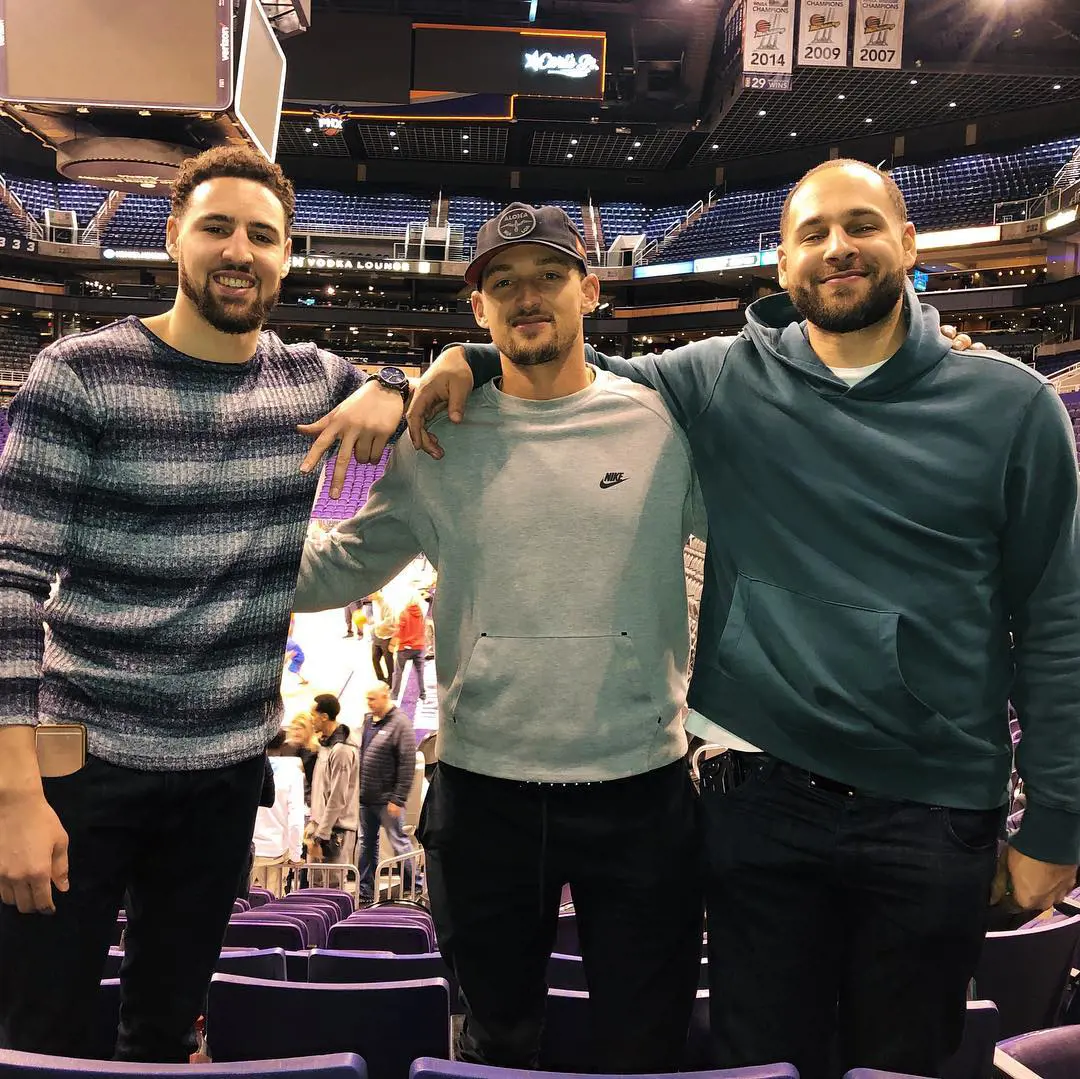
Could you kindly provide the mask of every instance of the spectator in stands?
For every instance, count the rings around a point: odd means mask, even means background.
[[[372,663],[375,675],[388,686],[392,685],[394,668],[394,655],[390,646],[397,630],[397,617],[381,590],[372,594],[373,613],[371,643]]]
[[[87,1050],[110,934],[126,888],[130,897],[117,1056],[122,1060],[186,1062],[195,1045],[193,1032],[248,853],[262,781],[265,743],[279,727],[281,659],[301,545],[318,477],[298,474],[294,458],[303,442],[296,428],[338,404],[365,379],[351,364],[308,345],[286,347],[261,329],[289,266],[293,191],[280,169],[255,151],[228,145],[186,160],[173,186],[166,245],[178,265],[180,289],[168,312],[65,337],[43,349],[9,411],[12,428],[0,465],[0,778],[0,1046],[76,1057]],[[85,725],[89,756],[84,768],[68,776],[39,780],[34,727],[66,722]]]
[[[412,724],[407,714],[393,704],[389,688],[381,682],[366,693],[368,709],[362,727],[360,765],[360,813],[361,839],[359,895],[361,901],[371,903],[375,897],[375,871],[379,857],[380,828],[385,829],[394,855],[399,856],[414,850],[403,830],[405,809],[413,783],[416,764],[416,742]],[[411,887],[412,865],[407,861],[401,869],[406,890]]]
[[[285,753],[286,732],[280,729],[269,742],[267,752],[274,779],[274,801],[271,807],[261,807],[257,810],[253,838],[255,853],[252,883],[269,889],[279,896],[283,893],[285,871],[289,864],[301,862],[305,807],[303,770],[299,759]]]
[[[586,365],[582,318],[597,302],[600,284],[584,263],[584,243],[562,210],[516,204],[486,224],[468,274],[476,319],[501,344],[503,382],[477,396],[477,422],[444,428],[456,451],[440,466],[402,442],[357,517],[307,545],[296,600],[298,611],[336,607],[360,590],[382,586],[422,551],[438,570],[439,763],[425,801],[420,828],[430,898],[441,949],[461,985],[468,1012],[457,1050],[462,1060],[515,1067],[536,1067],[546,1000],[545,976],[564,882],[572,889],[590,989],[594,1064],[607,1072],[672,1071],[681,1065],[700,966],[701,904],[695,893],[694,799],[683,759],[687,746],[682,724],[689,645],[682,551],[698,506],[687,445],[654,393]],[[552,678],[572,688],[551,708]],[[399,423],[401,408],[388,398],[383,404]],[[418,607],[415,648],[424,646]]]
[[[391,691],[394,697],[398,699],[406,667],[411,662],[415,668],[418,684],[418,696],[420,701],[426,700],[424,677],[425,659],[427,647],[426,622],[419,594],[415,591],[407,601],[398,619],[394,635],[394,645],[395,663]]]
[[[307,685],[310,681],[303,675],[303,668],[306,658],[304,651],[293,636],[294,628],[293,620],[290,620],[289,631],[285,647],[285,667],[287,671],[296,677],[300,685]]]
[[[291,719],[286,729],[286,742],[289,752],[300,759],[304,775],[305,804],[310,804],[311,786],[318,754],[319,740],[311,714],[307,712],[299,712]]]
[[[313,779],[309,822],[307,828],[310,860],[330,864],[353,863],[355,857],[359,809],[359,758],[357,745],[348,726],[338,721],[340,702],[333,694],[319,694],[315,699],[310,712],[321,743]]]
[[[598,365],[656,388],[690,440],[712,523],[690,704],[689,729],[723,745],[736,735],[747,750],[715,764],[746,776],[734,790],[706,781],[703,804],[713,1034],[722,1068],[788,1059],[809,1079],[829,1074],[828,1051],[838,1031],[842,1064],[935,1076],[960,1041],[967,985],[979,956],[1006,801],[1011,755],[1007,706],[1010,690],[1023,732],[1017,762],[1026,793],[1025,816],[1007,848],[1007,901],[1021,909],[1044,910],[1072,888],[1080,853],[1080,555],[1076,459],[1071,426],[1053,387],[1029,368],[995,354],[957,355],[941,337],[935,309],[921,306],[904,273],[916,263],[916,234],[890,176],[860,162],[834,159],[806,173],[789,196],[781,216],[780,282],[789,292],[751,304],[744,333],[629,361],[588,353]],[[452,379],[451,419],[461,415],[473,378],[458,357],[437,362],[415,400],[414,428]],[[469,358],[481,382],[500,371],[495,350],[469,345]]]

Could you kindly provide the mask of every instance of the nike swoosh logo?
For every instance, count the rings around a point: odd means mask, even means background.
[[[601,480],[599,485],[601,489],[608,489],[626,481],[626,477],[612,480]]]

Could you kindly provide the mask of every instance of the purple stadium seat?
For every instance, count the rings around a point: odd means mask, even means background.
[[[1068,979],[1080,944],[1080,915],[1009,932],[992,932],[987,934],[974,982],[976,995],[982,999],[995,1001],[1000,1013],[1000,1036],[1006,1038],[1054,1026],[1058,1020]]]
[[[280,902],[304,902],[309,898],[327,899],[335,903],[339,908],[341,918],[347,917],[354,912],[355,906],[353,897],[350,893],[337,889],[303,888],[284,896]]]
[[[547,971],[547,981],[550,988],[581,991],[588,991],[583,960],[580,956],[557,953],[553,953],[549,960]]]
[[[23,1053],[0,1049],[0,1076],[4,1079],[140,1079],[147,1076],[156,1079],[192,1079],[192,1066],[188,1064],[152,1064],[97,1061]],[[352,1052],[275,1060],[271,1062],[238,1062],[226,1064],[200,1064],[198,1068],[199,1079],[368,1079],[364,1060]]]
[[[412,955],[430,953],[434,946],[432,935],[425,926],[409,923],[369,920],[355,921],[351,918],[332,927],[328,941],[328,948],[335,950],[351,950],[356,951],[387,950],[400,955]]]
[[[999,1054],[1004,1054],[1030,1069],[1041,1079],[1076,1079],[1080,1074],[1080,1026],[1071,1025],[1029,1033],[998,1043]]]
[[[964,1031],[960,1048],[945,1066],[942,1073],[943,1079],[988,1079],[993,1073],[994,1052],[998,1021],[997,1010],[991,1001],[976,1001],[968,1003]],[[868,1068],[856,1068],[848,1071],[843,1079],[925,1079],[925,1077]]]
[[[439,1059],[423,1058],[414,1061],[408,1079],[535,1079],[537,1073],[532,1071],[484,1066]],[[678,1079],[798,1079],[798,1071],[788,1063],[741,1068],[677,1073]],[[545,1079],[597,1079],[592,1073],[550,1072],[545,1075]],[[676,1079],[676,1076],[642,1075],[637,1079]]]
[[[208,1051],[215,1061],[269,1059],[307,1054],[311,1050],[360,1053],[366,1061],[370,1079],[405,1079],[411,1061],[419,1056],[450,1056],[448,989],[445,979],[366,984],[297,984],[215,975],[209,990],[207,1022]]]
[[[256,949],[281,948],[287,952],[304,950],[309,947],[303,925],[282,918],[278,920],[256,921],[258,920],[244,921],[231,920],[226,930],[224,941],[224,947],[252,948]]]
[[[224,949],[215,965],[215,972],[286,981],[287,973],[285,952],[280,948],[267,949]],[[117,948],[110,948],[103,976],[104,980],[118,978],[124,952]]]
[[[429,978],[444,978],[450,987],[450,1009],[455,1015],[462,1012],[455,978],[439,952],[418,954],[398,955],[389,952],[341,951],[314,949],[309,960],[308,980],[313,983],[334,983],[391,982]]]
[[[270,890],[257,886],[249,887],[248,898],[251,908],[255,908],[267,904],[275,898],[274,894]]]

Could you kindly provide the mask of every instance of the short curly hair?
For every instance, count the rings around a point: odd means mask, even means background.
[[[231,177],[252,180],[262,184],[276,195],[283,207],[287,234],[291,232],[295,211],[295,194],[293,186],[279,165],[268,160],[257,151],[244,145],[221,145],[184,160],[172,185],[171,212],[177,219],[182,215],[195,188],[203,182],[220,177]]]

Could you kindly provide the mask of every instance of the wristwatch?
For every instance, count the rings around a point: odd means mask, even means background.
[[[407,403],[409,395],[409,382],[405,372],[399,368],[391,366],[383,366],[375,372],[374,378],[382,387],[393,392],[400,394],[403,400]]]

